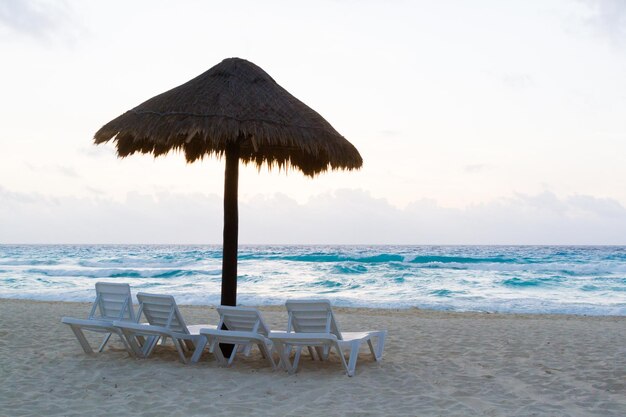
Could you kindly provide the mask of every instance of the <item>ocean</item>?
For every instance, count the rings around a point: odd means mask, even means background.
[[[527,313],[560,313],[590,315],[626,315],[626,247],[534,246],[348,246],[242,245],[239,249],[238,303],[242,305],[281,305],[288,298],[329,298],[334,305],[385,308],[424,308],[440,310]],[[221,246],[211,245],[0,245],[0,298],[71,301],[92,301],[96,281],[128,282],[134,291],[173,294],[180,304],[219,305],[221,280]]]

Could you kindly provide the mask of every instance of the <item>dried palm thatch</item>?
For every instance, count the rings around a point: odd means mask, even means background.
[[[287,92],[259,67],[243,59],[232,58],[225,60],[187,83],[154,97],[106,124],[95,135],[96,145],[114,139],[117,145],[118,156],[124,157],[137,152],[161,155],[173,150],[182,150],[189,162],[211,155],[225,155],[224,219],[221,305],[236,305],[237,285],[238,205],[238,162],[254,163],[259,167],[265,163],[270,167],[296,167],[309,177],[329,169],[356,169],[362,165],[362,159],[356,148],[344,138],[321,116]]]
[[[263,70],[247,60],[230,57],[188,82],[152,98],[104,125],[95,135],[95,143],[99,144],[113,139],[116,143],[118,155],[124,157],[137,152],[161,155],[173,150],[183,150],[189,163],[208,155],[223,155],[228,145],[237,144],[239,149],[239,159],[245,163],[254,163],[259,167],[264,163],[281,168],[296,167],[306,175],[313,176],[328,169],[358,169],[362,164],[362,159],[356,148],[342,136],[321,116],[289,93],[279,85]]]

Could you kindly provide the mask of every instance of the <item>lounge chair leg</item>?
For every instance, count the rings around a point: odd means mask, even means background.
[[[98,352],[102,352],[105,346],[109,340],[111,336],[112,333],[108,333],[104,338],[99,347]]]
[[[74,326],[70,326],[73,332],[81,345],[81,346],[86,354],[91,354],[94,352],[93,351],[82,331],[79,327]]]
[[[221,350],[217,344],[217,339],[215,339],[215,342],[211,344],[216,346],[216,347],[213,351],[213,353],[215,357],[219,364],[219,365],[224,366],[228,363],[227,362]]]
[[[230,356],[228,360],[227,365],[228,366],[232,365],[232,363],[236,355],[239,345],[237,344],[235,344],[233,348]]]
[[[127,342],[130,347],[135,357],[142,357],[143,353],[142,352],[142,346],[144,346],[146,342],[146,338],[140,335],[126,334],[123,330],[122,332],[123,336],[119,335]]]
[[[184,352],[183,348],[179,340],[175,338],[172,338],[173,344],[174,344],[179,355],[180,361],[184,364],[188,363],[187,362]]]
[[[139,358],[143,358],[142,342],[140,342],[144,339],[139,337],[134,335],[130,332],[124,329],[121,329],[120,338],[127,343],[134,356]]]
[[[161,336],[151,336],[147,338],[147,339],[143,349],[144,351],[144,356],[146,357],[150,355],[157,345],[159,341],[160,337]]]
[[[297,368],[290,362],[289,358],[291,351],[291,346],[287,345],[283,345],[283,344],[277,341],[275,348],[279,355],[280,359],[279,366],[282,366],[289,374],[293,374],[296,372]]]
[[[115,333],[117,334],[125,348],[127,352],[131,357],[135,356],[135,352],[133,348],[129,343],[121,330],[118,329]]]
[[[199,360],[202,354],[207,343],[207,338],[203,336],[199,338],[199,339],[196,343],[196,347],[194,352],[191,358],[191,362],[196,364]]]
[[[367,342],[368,346],[372,355],[376,361],[379,361],[379,358],[377,357],[376,350],[373,345],[372,340],[371,338],[367,340]]]
[[[187,342],[191,342],[188,340],[179,340],[180,346],[181,344],[182,349],[185,353],[189,352],[189,348],[188,347]]]
[[[328,357],[330,353],[330,346],[322,346],[321,349],[323,353],[324,354],[320,355],[323,358],[320,360],[324,360],[328,359]]]
[[[371,352],[377,362],[381,360],[382,358],[382,354],[384,349],[384,345],[386,336],[386,331],[381,332],[377,337],[377,345],[375,349],[371,340],[372,339],[368,339],[368,343]]]
[[[351,347],[348,366],[349,370],[349,376],[353,376],[355,372],[356,364],[358,357],[360,345],[360,341],[355,341],[351,343]]]
[[[343,365],[346,372],[349,377],[353,376],[354,372],[348,365],[345,358],[344,354],[340,346],[338,344],[334,346],[337,351],[338,355],[339,355]],[[352,359],[352,354],[350,359],[351,361]],[[358,348],[357,351],[358,353]]]
[[[297,346],[296,349],[296,351],[294,359],[294,367],[296,367],[296,369],[301,355],[302,347],[303,346]]]
[[[257,343],[258,346],[262,356],[268,359],[272,366],[273,371],[274,370],[276,369],[276,365],[271,353],[271,351],[267,349],[267,346],[263,343]]]

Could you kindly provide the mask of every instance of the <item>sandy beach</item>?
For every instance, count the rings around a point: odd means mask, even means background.
[[[232,368],[219,368],[210,353],[206,353],[197,365],[181,365],[173,347],[160,347],[148,361],[130,358],[116,339],[101,354],[85,355],[68,327],[59,323],[62,316],[86,317],[91,306],[86,303],[44,302],[1,299],[0,307],[0,416],[52,415],[303,415],[502,416],[626,416],[626,319],[622,317],[599,317],[438,312],[414,309],[404,310],[335,309],[344,330],[387,329],[389,333],[383,361],[377,364],[362,350],[355,378],[346,377],[336,355],[323,364],[304,357],[297,375],[271,370],[256,351],[249,358],[239,357]],[[202,306],[185,306],[180,309],[190,324],[218,322],[214,308]],[[286,313],[281,307],[261,308],[272,329],[285,329]]]

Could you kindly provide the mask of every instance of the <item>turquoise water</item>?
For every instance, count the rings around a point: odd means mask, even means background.
[[[240,246],[239,258],[238,302],[245,305],[279,305],[289,298],[317,297],[330,298],[335,305],[392,308],[420,307],[445,310],[535,313],[556,313],[626,315],[626,247],[458,246]],[[221,246],[148,245],[0,245],[0,298],[21,298],[43,300],[93,300],[95,281],[129,282],[134,290],[173,294],[180,303],[214,305],[219,303],[221,279]]]

